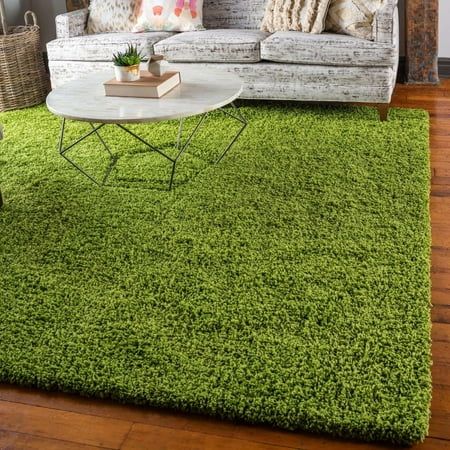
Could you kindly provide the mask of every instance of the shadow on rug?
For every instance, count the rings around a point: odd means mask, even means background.
[[[119,130],[106,128],[101,134],[119,156],[110,187],[98,188],[72,168],[56,151],[60,121],[41,107],[0,115],[5,135],[0,144],[0,181],[6,204],[0,212],[0,378],[4,381],[197,412],[228,418],[363,439],[410,443],[426,437],[431,391],[430,362],[429,197],[428,115],[418,110],[392,110],[389,123],[378,122],[375,110],[368,108],[303,107],[284,103],[243,103],[242,110],[250,124],[233,149],[218,166],[208,162],[231,132],[222,115],[212,113],[206,128],[180,166],[174,191],[164,191],[171,168]],[[92,138],[71,155],[93,172],[104,170],[100,144]],[[164,149],[176,134],[176,122],[131,128]],[[87,130],[88,125],[70,122],[68,140]]]

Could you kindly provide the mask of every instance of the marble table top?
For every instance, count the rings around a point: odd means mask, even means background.
[[[106,97],[103,83],[115,77],[113,71],[92,74],[86,77],[70,82],[53,90],[47,97],[47,107],[54,114],[65,118],[96,123],[131,123],[154,122],[173,119],[179,119],[208,112],[224,106],[238,98],[242,90],[242,82],[236,75],[214,69],[180,69],[182,83],[160,99],[113,97]],[[176,65],[172,65],[169,70],[177,70]]]

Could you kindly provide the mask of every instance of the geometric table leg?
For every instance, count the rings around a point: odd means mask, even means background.
[[[117,157],[113,155],[108,146],[98,132],[102,128],[107,124],[102,124],[95,126],[91,123],[92,130],[81,137],[69,146],[64,149],[63,142],[65,130],[65,118],[62,122],[59,144],[59,153],[71,164],[78,170],[95,183],[100,186],[104,186],[114,166],[117,161]],[[83,168],[67,157],[66,153],[75,146],[93,134],[95,134],[102,144],[104,148],[108,153],[111,159],[111,163],[105,173],[101,182],[97,181],[93,176],[86,172]],[[169,192],[172,188],[176,172],[177,163],[181,157],[189,147],[193,139],[203,124],[209,113],[203,113],[194,128],[189,135],[184,143],[182,141],[184,119],[180,119],[176,145],[175,146],[177,153],[175,157],[171,157],[162,150],[148,142],[138,135],[121,124],[117,123],[116,126],[130,135],[153,151],[159,154],[166,159],[172,164],[171,176],[168,185]],[[225,109],[218,110],[241,123],[241,126],[237,132],[215,162],[215,164],[220,162],[232,147],[247,126],[248,122],[236,106],[231,102],[232,112],[230,112]]]
[[[231,108],[232,106],[234,114],[229,112],[225,109],[220,109],[221,112],[234,119],[240,122],[242,125],[241,127],[228,145],[223,152],[216,161],[216,164],[220,162],[227,153],[238,139],[247,126],[248,124],[246,119],[240,111],[235,105],[234,103],[231,103]]]
[[[222,160],[240,136],[247,126],[248,122],[233,102],[230,104],[233,109],[233,113],[231,113],[224,108],[217,109],[219,111],[241,123],[241,126],[230,142],[222,152],[215,162],[216,165]],[[208,115],[206,112],[205,114],[201,115],[200,119],[196,126],[184,144],[185,145],[181,145],[182,123],[183,119],[180,120],[180,126],[177,145],[179,152],[173,162],[171,178],[169,184],[169,190],[171,189],[175,175],[176,165],[179,159],[189,146],[192,140],[204,122]]]
[[[209,113],[205,113],[200,116],[200,120],[199,120],[191,133],[184,144],[182,144],[183,125],[184,123],[183,119],[180,119],[179,124],[179,128],[176,147],[178,151],[178,153],[173,161],[170,181],[169,182],[169,190],[171,190],[173,183],[175,175],[177,164],[180,158],[183,154],[189,147],[190,143],[205,120]]]
[[[174,157],[172,157],[160,149],[146,141],[142,138],[121,124],[117,124],[118,127],[129,134],[152,150],[156,152],[166,159],[172,164],[172,168],[171,175],[168,185],[169,192],[172,189],[177,163],[181,156],[189,146],[193,138],[204,121],[207,115],[207,113],[200,115],[200,119],[194,129],[191,133],[186,142],[182,145],[181,141],[182,135],[183,123],[184,123],[183,119],[179,119],[179,127],[177,141],[175,147],[178,151],[178,154]]]
[[[102,124],[95,126],[91,123],[92,130],[85,134],[70,145],[68,147],[64,147],[63,144],[66,124],[66,120],[64,117],[62,120],[60,136],[59,143],[59,152],[62,157],[67,160],[70,164],[87,177],[92,181],[99,186],[104,186],[108,177],[117,161],[117,157],[114,156],[107,145],[98,132],[102,128],[106,125]],[[95,134],[102,144],[102,145],[109,155],[110,159],[110,163],[104,174],[104,175],[101,181],[98,181],[95,177],[91,175],[84,169],[79,165],[69,158],[66,153],[74,147],[89,137],[94,134]]]
[[[152,151],[156,152],[157,153],[169,161],[173,164],[174,163],[174,159],[169,155],[168,155],[162,150],[148,142],[138,135],[121,124],[116,124],[119,128],[127,133],[146,146]],[[171,188],[171,182],[169,185],[169,191]]]

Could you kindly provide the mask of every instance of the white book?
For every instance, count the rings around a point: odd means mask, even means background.
[[[146,71],[141,71],[141,76],[139,80],[131,82],[122,82],[115,79],[110,80],[104,83],[105,91],[105,96],[127,97],[150,98],[160,98],[181,83],[180,73],[172,71],[166,73],[160,77],[157,77]]]

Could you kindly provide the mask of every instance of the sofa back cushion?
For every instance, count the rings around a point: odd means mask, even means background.
[[[266,0],[204,0],[203,11],[203,23],[206,29],[229,28],[250,29],[259,30],[265,11]]]

